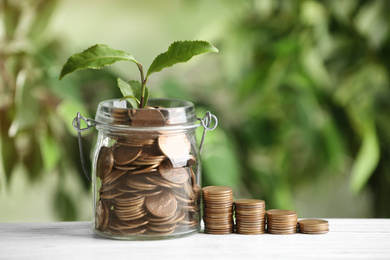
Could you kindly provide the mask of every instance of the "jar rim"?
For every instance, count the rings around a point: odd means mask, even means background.
[[[153,105],[153,103],[158,102],[169,102],[173,104],[181,104],[183,105],[178,105],[171,107],[155,107],[155,109],[162,110],[172,110],[180,108],[187,108],[194,107],[193,103],[189,101],[180,99],[162,98],[149,98],[148,101],[148,105]],[[135,110],[139,110],[150,109],[148,108],[137,108],[129,107],[126,105],[130,105],[126,100],[118,99],[109,99],[107,100],[101,101],[98,106],[113,108],[119,108]],[[108,105],[111,102],[112,105]],[[115,104],[117,106],[111,106]]]
[[[150,109],[152,108],[133,108],[130,103],[125,100],[117,99],[111,99],[100,102],[98,106],[95,118],[95,122],[98,128],[111,128],[115,131],[144,131],[173,130],[197,128],[200,124],[196,124],[197,118],[194,105],[192,102],[186,100],[163,98],[150,98],[147,105],[160,112],[165,119],[166,125],[157,127],[153,126],[131,126],[131,118],[130,114],[134,115],[137,111]],[[116,119],[120,118],[119,123]]]

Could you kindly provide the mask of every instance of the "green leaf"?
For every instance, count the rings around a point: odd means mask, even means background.
[[[366,130],[363,137],[363,142],[361,147],[359,151],[355,162],[352,169],[351,176],[351,187],[352,191],[356,194],[360,192],[369,179],[373,173],[379,162],[380,156],[380,149],[377,135],[375,129],[374,123],[370,123],[370,125]]]
[[[89,69],[100,69],[106,66],[114,63],[120,61],[131,61],[137,64],[139,64],[132,55],[123,51],[113,49],[106,45],[97,44],[80,53],[75,54],[70,57],[63,67],[60,76],[60,80],[66,75],[73,72],[78,70]]]
[[[123,98],[121,99],[126,99],[132,106],[134,108],[138,108],[139,104],[139,100],[137,99],[133,89],[136,89],[141,88],[141,83],[137,81],[136,80],[134,84],[133,82],[133,87],[128,83],[119,78],[117,79],[118,87],[119,87],[122,94],[123,94]]]
[[[160,71],[166,67],[170,67],[177,63],[185,62],[189,60],[194,56],[205,53],[212,52],[218,52],[218,49],[213,46],[209,43],[204,41],[179,41],[172,43],[166,52],[161,54],[156,57],[149,68],[147,73],[147,77],[151,75],[152,73]]]

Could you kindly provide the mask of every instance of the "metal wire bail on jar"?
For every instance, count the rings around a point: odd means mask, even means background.
[[[203,146],[206,132],[215,129],[218,123],[217,117],[209,112],[202,118],[196,118],[194,105],[190,102],[182,100],[166,99],[150,99],[146,109],[132,109],[126,101],[112,100],[101,102],[98,107],[95,120],[85,118],[79,112],[73,121],[73,126],[78,132],[78,136],[81,161],[84,173],[93,185],[93,230],[100,235],[118,239],[135,239],[139,240],[160,239],[183,236],[198,232],[200,228],[200,201],[201,181],[200,156]],[[99,132],[95,148],[91,178],[85,165],[80,133],[88,130],[94,126]],[[196,140],[195,131],[200,125],[204,128],[201,141],[198,149]],[[87,124],[85,128],[80,127],[83,120]]]

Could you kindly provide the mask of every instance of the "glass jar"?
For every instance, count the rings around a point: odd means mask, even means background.
[[[211,119],[200,119],[202,124],[196,124],[197,120],[194,105],[190,102],[182,100],[164,99],[150,99],[147,108],[141,109],[134,109],[124,100],[109,100],[101,102],[98,107],[95,120],[86,120],[94,124],[99,132],[94,152],[92,172],[93,202],[93,231],[102,236],[118,239],[146,240],[179,237],[199,232],[201,218],[200,214],[201,180],[200,155],[195,134],[195,129],[201,125],[208,131]]]

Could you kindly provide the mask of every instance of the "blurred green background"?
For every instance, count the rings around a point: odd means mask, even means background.
[[[383,0],[364,1],[212,0],[189,0],[145,1],[125,0],[106,1],[100,0],[0,0],[0,222],[90,220],[92,199],[89,184],[81,170],[76,134],[70,123],[78,110],[86,117],[94,117],[97,104],[102,100],[121,97],[115,84],[118,76],[127,79],[138,78],[137,68],[132,64],[120,63],[99,71],[86,70],[58,81],[60,69],[69,56],[97,43],[104,43],[130,53],[146,67],[175,40],[208,40],[220,50],[220,54],[209,54],[154,75],[149,81],[152,97],[166,97],[188,99],[195,103],[199,118],[207,109],[219,117],[219,128],[208,133],[202,157],[203,169],[203,185],[225,185],[233,187],[235,198],[258,198],[266,200],[267,208],[283,208],[296,210],[299,217],[390,217],[390,85],[390,24],[389,20],[390,2]],[[96,129],[82,135],[86,153],[92,150],[97,134]]]

